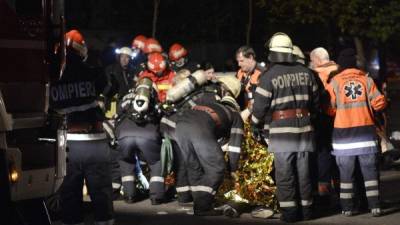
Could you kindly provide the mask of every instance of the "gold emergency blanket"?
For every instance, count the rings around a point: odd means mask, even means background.
[[[273,168],[273,154],[268,152],[267,147],[257,142],[252,136],[249,123],[245,123],[244,136],[244,140],[242,144],[241,155],[239,163],[239,168],[237,173],[238,177],[238,181],[235,181],[231,178],[226,178],[217,193],[217,200],[225,202],[230,200],[236,202],[247,203],[251,205],[261,205],[276,209],[276,204],[277,202],[275,196],[276,187],[270,174]]]

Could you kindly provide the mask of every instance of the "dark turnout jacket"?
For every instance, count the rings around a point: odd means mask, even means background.
[[[272,64],[270,69],[263,74],[260,78],[259,85],[256,89],[254,99],[252,122],[254,125],[261,127],[264,121],[262,120],[267,112],[283,111],[293,109],[304,109],[309,111],[311,115],[307,115],[300,117],[274,120],[270,123],[269,132],[270,136],[269,150],[272,152],[295,152],[314,151],[314,136],[311,116],[316,115],[320,111],[319,98],[320,93],[316,79],[312,71],[300,64],[280,63]]]

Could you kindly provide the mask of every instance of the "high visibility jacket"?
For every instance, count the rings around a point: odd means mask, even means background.
[[[318,74],[325,88],[327,86],[328,82],[329,74],[332,72],[337,70],[338,69],[338,65],[332,61],[331,61],[327,63],[313,69],[318,73]]]
[[[147,70],[142,72],[139,76],[139,79],[145,77],[147,77],[151,79],[155,85],[156,89],[157,89],[158,99],[160,102],[164,102],[166,100],[166,96],[167,92],[172,86],[173,82],[173,78],[175,77],[175,72],[169,69],[167,69],[163,72],[162,76],[158,76],[151,72]]]
[[[336,118],[334,120],[333,143],[334,155],[356,155],[373,153],[377,151],[376,138],[376,132],[374,122],[374,116],[372,111],[379,111],[385,108],[386,104],[385,98],[378,90],[373,80],[362,71],[357,69],[346,69],[334,77],[328,85],[327,88],[331,98],[330,102],[331,104],[328,113]]]
[[[245,108],[252,104],[254,97],[254,92],[259,82],[259,78],[261,74],[265,71],[265,68],[257,64],[253,71],[249,73],[247,73],[239,69],[236,76],[241,81],[242,85],[242,92],[240,97],[239,95],[239,105],[243,108]]]
[[[338,66],[335,62],[331,61],[328,62],[313,69],[315,70],[313,71],[317,72],[319,79],[322,83],[323,87],[320,90],[320,95],[321,107],[323,108],[322,112],[325,112],[326,110],[329,106],[329,94],[326,89],[326,87],[328,84],[329,74],[331,74],[331,72],[336,71],[338,70]],[[326,121],[322,121],[321,120],[322,124],[317,124],[317,126],[322,125],[321,127],[327,126],[326,125]],[[327,118],[321,118],[324,120]]]

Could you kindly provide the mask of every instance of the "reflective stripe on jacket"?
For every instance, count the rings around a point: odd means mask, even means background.
[[[355,155],[373,153],[377,151],[376,144],[376,134],[373,114],[372,110],[379,111],[385,108],[386,104],[385,97],[380,93],[372,79],[366,75],[363,71],[356,69],[346,69],[334,77],[328,85],[327,88],[331,98],[328,113],[336,118],[334,120],[333,143],[334,155]]]

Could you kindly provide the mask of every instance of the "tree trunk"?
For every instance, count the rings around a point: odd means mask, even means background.
[[[156,34],[156,30],[158,15],[158,10],[160,2],[160,0],[153,0],[154,4],[153,18],[152,29],[152,37],[155,38]]]
[[[354,37],[354,43],[356,48],[357,56],[358,65],[360,68],[361,69],[365,71],[366,69],[366,60],[365,53],[362,41],[359,37]]]
[[[386,47],[384,43],[380,42],[378,47],[379,65],[379,78],[382,82],[386,80],[387,73],[386,58]]]
[[[253,0],[248,0],[248,21],[246,35],[246,45],[249,45],[250,43],[251,29],[252,25],[253,11]]]

